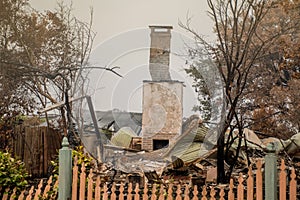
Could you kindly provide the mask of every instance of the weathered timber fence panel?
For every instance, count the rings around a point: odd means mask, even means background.
[[[43,177],[48,174],[48,170],[51,160],[54,160],[61,145],[60,143],[62,138],[62,135],[53,129],[45,126],[28,126],[24,127],[21,125],[15,127],[15,133],[13,141],[13,154],[19,158],[25,163],[25,167],[32,176],[39,177]]]

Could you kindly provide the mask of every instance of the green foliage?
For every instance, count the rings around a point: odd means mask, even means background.
[[[84,152],[83,146],[80,146],[76,147],[76,149],[72,151],[72,155],[73,159],[73,161],[76,156],[77,158],[77,163],[78,165],[82,165],[84,162],[84,164],[86,168],[86,169],[90,169],[92,166],[92,164],[93,158],[88,155],[88,154]]]
[[[26,177],[27,179],[28,175],[25,169],[24,163],[21,162],[21,161],[14,158],[7,152],[4,152],[6,153],[0,151],[0,185],[5,188],[6,187],[21,189],[25,187],[27,184]]]
[[[86,169],[89,170],[93,165],[93,158],[89,156],[89,155],[84,152],[84,148],[83,146],[79,146],[74,150],[72,150],[72,156],[73,162],[76,156],[77,158],[77,165],[80,166],[84,163]],[[56,161],[51,161],[51,164],[53,168],[52,173],[53,177],[56,178],[58,177],[59,166],[58,162],[59,163],[58,159],[54,160]],[[74,161],[73,164],[74,166]]]
[[[193,78],[193,86],[198,95],[198,100],[199,104],[194,106],[193,109],[193,111],[200,111],[201,118],[205,121],[209,121],[209,120],[211,117],[211,109],[210,94],[207,86],[203,77],[198,68],[201,66],[197,66],[191,65],[190,67],[185,69],[185,71],[189,76]]]
[[[74,150],[72,150],[72,154],[73,166],[75,157],[77,157],[77,164],[79,167],[80,169],[80,167],[83,162],[85,166],[88,171],[93,165],[93,158],[84,152],[84,150],[83,146],[79,146]],[[52,179],[54,183],[58,178],[59,174],[59,163],[58,156],[57,159],[55,161],[51,161],[51,164],[53,168],[52,173],[53,179]],[[55,199],[55,196],[56,198],[58,192],[58,188],[51,187],[50,192],[49,190],[48,194],[50,197],[46,199]],[[45,200],[47,200],[44,198],[39,198]]]
[[[59,164],[58,163],[58,157],[57,159],[53,161],[53,160],[49,163],[51,163],[52,169],[51,173],[54,179],[57,179],[58,177]]]

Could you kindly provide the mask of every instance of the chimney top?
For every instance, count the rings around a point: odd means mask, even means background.
[[[148,26],[151,30],[151,35],[150,33],[151,39],[150,53],[149,66],[150,74],[152,78],[153,81],[158,81],[171,80],[170,71],[169,73],[170,52],[171,36],[171,32],[172,26],[161,26],[155,25],[157,26]]]
[[[172,26],[162,25],[149,25],[149,27],[151,30],[151,32],[164,33],[164,32],[166,33],[170,33],[170,30],[174,28]]]
[[[173,26],[169,25],[149,25],[149,28],[156,28],[169,29],[173,29]]]

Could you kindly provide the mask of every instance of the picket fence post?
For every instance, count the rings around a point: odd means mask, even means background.
[[[67,200],[71,199],[71,194],[72,174],[72,151],[69,147],[69,143],[67,137],[64,137],[62,141],[62,147],[59,151],[59,182],[58,199],[61,200]]]
[[[278,199],[277,187],[277,157],[275,153],[275,147],[274,143],[270,143],[267,147],[267,153],[265,157],[265,199],[270,200],[276,200]]]

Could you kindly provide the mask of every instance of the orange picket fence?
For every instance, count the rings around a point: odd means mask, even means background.
[[[137,200],[142,199],[161,200],[165,199],[169,200],[173,199],[180,200],[197,200],[195,199],[204,200],[208,199],[212,200],[216,199],[225,200],[225,199],[232,200],[236,199],[241,200],[247,199],[248,200],[264,200],[263,175],[262,160],[258,160],[255,165],[256,169],[254,174],[251,166],[249,167],[248,174],[243,175],[241,172],[235,182],[232,178],[228,186],[224,185],[219,186],[207,185],[198,188],[196,185],[188,184],[181,185],[179,184],[151,184],[140,185],[137,183],[115,183],[101,183],[100,176],[95,175],[92,170],[86,172],[84,165],[81,166],[81,170],[80,174],[77,164],[73,167],[72,200],[81,200],[86,199],[90,200],[94,199],[113,200],[117,199],[122,200]],[[282,160],[279,173],[279,194],[280,200],[297,200],[297,187],[296,176],[294,168],[287,169],[283,160]]]
[[[264,188],[262,160],[258,160],[253,167],[249,167],[248,173],[244,174],[240,173],[237,179],[231,179],[229,185],[205,185],[198,187],[196,185],[188,184],[181,185],[173,183],[165,184],[150,184],[140,185],[137,183],[131,183],[115,182],[109,183],[100,181],[100,176],[95,174],[91,169],[87,173],[84,165],[78,166],[75,159],[73,170],[72,195],[72,200],[82,200],[86,199],[90,200],[94,199],[113,200],[138,200],[142,199],[161,200],[165,199],[169,200],[173,199],[178,200],[205,200],[209,199],[212,200],[216,199],[225,200],[245,200],[243,199],[252,200],[254,199],[259,200],[264,200]],[[53,182],[51,176],[45,185],[42,180],[36,188],[33,186],[28,190],[22,191],[18,196],[15,189],[11,190],[7,189],[3,191],[0,189],[2,200],[15,199],[23,200],[40,199],[57,199],[57,189],[58,183],[57,181]],[[295,169],[292,167],[287,168],[283,159],[279,168],[278,179],[278,200],[294,200],[299,199],[299,194],[297,194],[297,185]]]
[[[35,199],[33,200],[50,199],[57,199],[56,197],[57,195],[58,181],[53,181],[52,176],[50,176],[50,177],[45,183],[43,179],[41,179],[37,187],[31,186],[28,190],[24,190],[20,192],[15,188],[11,190],[7,188],[6,189],[2,189],[0,185],[0,198],[2,195],[2,200],[11,200],[15,199],[20,200],[30,200]]]

